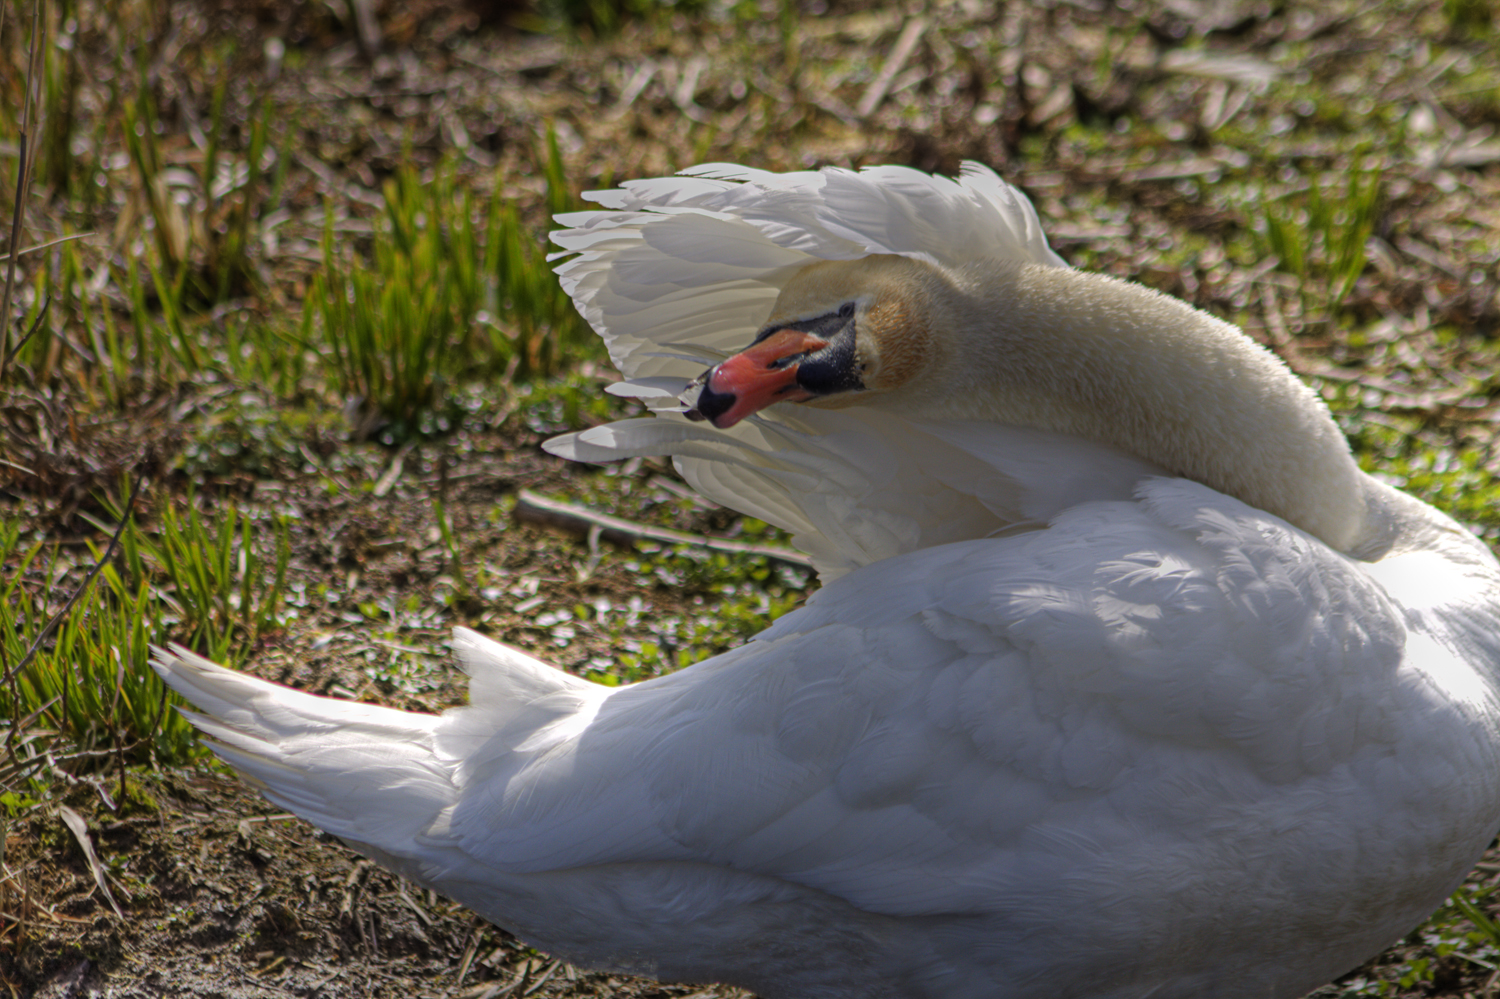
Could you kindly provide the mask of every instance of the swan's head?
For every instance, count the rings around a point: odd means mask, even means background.
[[[917,379],[933,364],[939,343],[933,332],[939,325],[944,275],[933,265],[913,258],[885,254],[844,261],[819,261],[800,269],[782,289],[771,315],[749,346],[696,378],[680,398],[689,406],[688,417],[707,420],[721,430],[776,402],[787,401],[842,405],[854,404],[874,394],[886,394]]]

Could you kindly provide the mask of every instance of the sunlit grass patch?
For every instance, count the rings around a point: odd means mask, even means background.
[[[1492,458],[1476,451],[1457,449],[1424,441],[1420,436],[1403,434],[1385,427],[1370,427],[1359,433],[1354,442],[1363,467],[1382,479],[1446,512],[1492,543],[1500,539],[1500,481],[1492,467]]]
[[[643,542],[624,557],[623,566],[645,593],[657,587],[688,595],[692,609],[684,613],[658,614],[651,623],[652,638],[644,640],[627,636],[617,616],[611,624],[611,635],[621,651],[614,664],[590,670],[588,676],[608,685],[639,680],[680,669],[736,647],[803,602],[812,583],[811,572],[760,556],[732,556],[691,546],[664,546]]]
[[[1265,249],[1278,259],[1280,268],[1307,283],[1322,283],[1330,309],[1337,309],[1347,296],[1366,266],[1366,243],[1374,229],[1381,205],[1382,191],[1380,167],[1370,164],[1368,157],[1360,156],[1361,164],[1338,172],[1330,184],[1325,176],[1308,176],[1305,185],[1274,199],[1264,200],[1256,231],[1263,237]]]
[[[517,415],[528,428],[538,434],[552,435],[591,424],[602,423],[639,414],[642,407],[634,400],[608,394],[604,389],[604,381],[595,372],[573,369],[554,378],[518,387],[513,397]]]
[[[89,542],[84,559],[42,539],[26,536],[18,519],[0,520],[0,565],[5,573],[0,598],[0,716],[11,720],[7,746],[19,740],[33,762],[48,750],[84,758],[124,754],[176,763],[195,753],[190,727],[170,707],[178,703],[148,666],[150,647],[176,639],[219,661],[236,662],[264,635],[279,629],[290,547],[285,522],[273,522],[271,538],[258,538],[250,519],[229,506],[210,516],[191,504],[183,514],[166,500],[152,529],[129,517],[124,524],[99,524],[106,537],[118,538],[118,546]]]
[[[151,579],[153,568],[166,579],[157,592],[184,626],[186,643],[217,662],[237,662],[265,634],[278,629],[291,547],[286,518],[272,518],[273,537],[258,545],[251,520],[232,506],[222,507],[212,519],[202,514],[190,493],[184,515],[169,502],[160,506],[158,531],[126,530],[122,559],[130,577]]]
[[[596,341],[547,267],[544,237],[524,226],[501,177],[484,204],[471,188],[458,186],[450,169],[440,168],[425,184],[413,169],[404,170],[385,185],[386,214],[376,225],[370,262],[344,251],[335,240],[331,219],[323,243],[324,269],[314,279],[306,305],[303,332],[311,338],[316,316],[333,358],[333,374],[344,397],[357,400],[367,422],[382,425],[393,438],[409,436],[422,413],[441,407],[448,388],[464,378],[492,378],[508,383],[551,375],[582,357],[599,353]],[[570,200],[555,138],[548,134],[546,170],[549,206],[560,211]]]
[[[191,727],[169,708],[180,701],[168,692],[148,666],[149,646],[169,639],[169,622],[149,579],[129,577],[107,563],[85,583],[87,564],[63,565],[58,549],[39,540],[24,539],[17,521],[0,521],[0,562],[7,578],[0,590],[0,641],[6,682],[0,685],[0,717],[7,718],[5,786],[13,788],[20,777],[47,775],[47,755],[79,761],[84,769],[128,750],[133,758],[183,762],[195,753]],[[64,595],[82,587],[69,611],[63,614]],[[62,592],[53,584],[66,578],[73,586]],[[96,561],[104,553],[91,544],[89,553]]]

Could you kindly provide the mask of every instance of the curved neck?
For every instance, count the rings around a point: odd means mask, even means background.
[[[945,369],[922,383],[940,388],[941,396],[907,402],[930,414],[989,419],[1066,433],[1107,443],[1277,515],[1344,552],[1358,546],[1365,529],[1365,479],[1322,401],[1277,358],[1234,327],[1168,296],[1118,279],[1057,267],[986,262],[948,273],[957,291],[943,320],[965,331],[951,343],[961,345],[934,360]]]

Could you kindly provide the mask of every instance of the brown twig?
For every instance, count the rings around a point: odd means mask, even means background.
[[[163,721],[168,704],[168,695],[169,689],[164,681],[161,685],[161,693],[157,711],[152,725],[142,740],[137,740],[138,745],[140,741],[144,741],[149,745],[154,747],[154,739]],[[153,748],[151,758],[154,764],[155,757]]]
[[[855,109],[855,114],[860,118],[868,118],[879,106],[915,48],[927,27],[926,19],[919,16],[912,18],[907,22],[889,55],[876,77],[871,83]]]
[[[128,787],[127,782],[127,771],[125,759],[125,742],[122,731],[119,727],[115,727],[114,734],[116,749],[116,761],[119,779],[118,804],[114,810],[117,814],[124,809],[127,798]]]
[[[538,979],[526,988],[522,995],[529,996],[538,991],[547,983],[562,965],[561,959],[554,961],[542,974]]]
[[[19,251],[16,256],[23,256],[65,243],[96,235],[95,231],[71,234],[53,239],[46,242],[27,247]],[[0,261],[9,261],[10,254],[0,255]]]
[[[812,566],[810,558],[802,553],[779,547],[758,545],[644,525],[563,502],[546,498],[528,490],[520,490],[514,514],[517,520],[562,529],[585,536],[597,528],[600,537],[616,544],[628,545],[643,540],[667,544],[687,544],[733,554],[761,556],[804,568]]]
[[[15,741],[18,734],[27,730],[32,723],[53,705],[62,699],[62,695],[58,695],[37,708],[23,718],[12,721],[7,731],[5,743],[5,757],[7,761],[6,775],[19,767],[15,754],[17,746]],[[9,685],[11,702],[14,705],[19,703],[19,696],[16,682],[13,677]],[[3,841],[0,841],[0,866],[3,866]],[[7,783],[4,774],[0,774],[0,785]],[[22,745],[29,740],[23,740]]]
[[[10,338],[11,312],[20,240],[24,216],[24,208],[31,178],[31,107],[35,85],[40,33],[40,11],[43,0],[33,0],[33,17],[26,84],[18,141],[18,170],[4,291],[0,299],[0,383],[4,382],[10,355],[8,347]]]
[[[458,973],[455,980],[455,987],[460,986],[469,970],[476,955],[481,937],[484,931],[484,926],[475,916],[475,921],[472,927],[464,949]]]
[[[31,338],[38,332],[50,309],[51,296],[48,295],[36,320],[27,332],[9,351],[4,360],[7,366]]]

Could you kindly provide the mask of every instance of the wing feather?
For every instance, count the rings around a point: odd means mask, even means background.
[[[954,264],[982,255],[1063,266],[1047,246],[1036,213],[1023,195],[977,164],[966,164],[956,181],[900,167],[772,173],[731,164],[703,164],[675,177],[626,182],[620,189],[588,195],[608,210],[560,215],[567,228],[552,235],[570,258],[556,267],[562,284],[603,339],[626,380],[609,391],[645,399],[663,424],[655,431],[633,420],[617,432],[599,428],[553,441],[548,449],[575,460],[604,461],[635,455],[670,455],[686,480],[712,500],[787,528],[825,576],[920,547],[989,534],[1061,509],[1060,495],[1074,501],[1129,494],[1133,481],[1153,470],[1113,453],[1103,455],[1105,486],[1088,485],[1100,452],[1078,453],[1072,468],[1056,471],[1057,449],[1048,451],[1054,475],[1041,475],[1018,437],[993,447],[965,429],[919,426],[863,408],[831,413],[767,413],[727,431],[685,423],[676,397],[696,374],[746,346],[766,319],[785,280],[813,259],[846,259],[870,253],[901,253]]]

